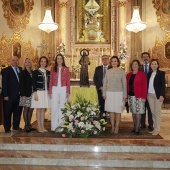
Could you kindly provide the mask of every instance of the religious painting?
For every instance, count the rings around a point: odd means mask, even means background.
[[[165,57],[168,59],[170,59],[170,42],[167,42],[165,46]]]
[[[25,7],[24,2],[26,1],[20,0],[10,0],[10,4],[11,10],[15,15],[22,15],[23,14],[25,10]]]
[[[165,31],[168,32],[170,32],[170,0],[153,0],[152,3],[154,4],[154,8],[156,9],[157,20],[160,25],[160,28]]]
[[[162,5],[162,9],[163,13],[168,14],[170,14],[170,1],[168,0],[163,0]]]
[[[13,44],[13,48],[12,53],[13,56],[18,56],[16,57],[21,58],[21,44],[19,42],[15,42],[17,43]]]
[[[110,43],[110,36],[111,29],[110,12],[111,14],[110,5],[110,0],[76,0],[76,33],[77,31],[76,38],[76,43]]]
[[[18,33],[19,33],[25,29],[27,24],[29,23],[30,12],[33,8],[34,2],[34,0],[2,0],[3,4],[2,7],[4,12],[4,16],[7,20],[7,25],[8,23],[10,30],[11,28],[13,32]]]

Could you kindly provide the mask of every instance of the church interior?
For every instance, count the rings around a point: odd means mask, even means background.
[[[117,56],[121,59],[121,67],[127,74],[130,70],[129,64],[133,59],[137,59],[141,61],[141,56],[142,52],[149,52],[152,59],[158,59],[160,64],[160,70],[165,71],[166,87],[166,94],[165,102],[162,107],[162,120],[160,138],[152,139],[129,138],[92,138],[88,139],[76,138],[24,137],[12,137],[16,133],[5,134],[2,124],[0,127],[0,169],[5,170],[41,170],[46,169],[69,170],[73,169],[78,170],[92,169],[111,170],[153,169],[157,170],[166,169],[170,169],[170,135],[169,131],[170,109],[170,6],[170,0],[0,0],[0,20],[1,24],[0,29],[0,70],[8,66],[11,56],[15,55],[19,57],[19,61],[21,68],[25,58],[31,58],[35,70],[38,66],[38,59],[42,56],[46,56],[49,60],[49,71],[54,62],[55,56],[60,53],[64,55],[66,66],[69,67],[71,78],[72,92],[71,101],[75,100],[77,92],[88,96],[93,101],[97,98],[93,81],[94,72],[96,67],[102,64],[102,55]],[[84,49],[88,51],[88,56],[90,60],[90,64],[88,68],[90,87],[84,88],[79,87],[80,75],[80,67],[79,62]],[[122,122],[132,120],[131,115],[123,111],[121,119]],[[135,26],[135,10],[136,8],[139,24]],[[50,110],[46,114],[46,119],[50,119]],[[36,121],[35,112],[32,121]],[[20,126],[24,126],[23,119]]]

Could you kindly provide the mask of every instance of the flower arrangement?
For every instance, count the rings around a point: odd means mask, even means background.
[[[120,60],[126,59],[128,57],[127,54],[127,49],[126,42],[124,41],[120,44],[120,48],[119,51],[118,56]]]
[[[99,115],[100,111],[99,110],[99,106],[97,103],[93,104],[91,104],[91,102],[86,100],[80,96],[77,96],[77,99],[75,104],[71,106],[71,105],[67,103],[66,102],[65,107],[66,108],[62,109],[63,116],[64,114],[65,123],[60,127],[59,132],[65,132],[69,134],[71,136],[69,137],[75,136],[79,136],[85,138],[86,138],[90,135],[98,135],[105,131],[105,127],[106,123],[104,119],[99,119]],[[63,138],[65,135],[66,134],[62,134]]]
[[[59,47],[57,47],[57,53],[60,54],[61,53],[65,58],[65,44],[64,43],[60,43]]]
[[[73,67],[73,72],[78,73],[80,72],[80,67],[81,69],[80,65],[77,65]]]

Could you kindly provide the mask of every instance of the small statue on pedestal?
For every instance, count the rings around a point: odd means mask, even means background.
[[[90,65],[90,60],[88,56],[89,55],[89,51],[87,49],[83,49],[80,51],[80,55],[82,56],[79,62],[80,66],[81,64],[80,77],[80,87],[83,86],[88,86],[89,88],[89,80],[88,69],[88,65]]]

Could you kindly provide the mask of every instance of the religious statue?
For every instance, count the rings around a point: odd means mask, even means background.
[[[89,51],[85,49],[82,49],[80,52],[81,58],[79,62],[80,66],[81,64],[80,75],[80,87],[83,86],[89,86],[89,80],[88,69],[88,65],[90,65],[90,61],[88,55],[89,55]]]

